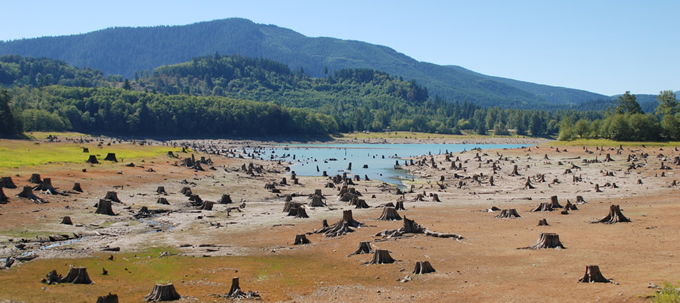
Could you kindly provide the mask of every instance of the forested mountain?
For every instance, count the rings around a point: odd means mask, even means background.
[[[128,28],[111,28],[84,34],[55,37],[47,37],[0,42],[0,54],[18,54],[23,56],[56,58],[75,66],[101,69],[107,74],[119,74],[131,79],[136,72],[141,73],[157,67],[189,61],[194,57],[215,54],[239,54],[246,57],[265,58],[287,64],[292,71],[302,69],[312,77],[324,77],[327,71],[332,72],[349,68],[366,68],[383,71],[408,80],[413,79],[428,89],[430,95],[437,95],[448,101],[466,101],[483,106],[499,106],[509,108],[554,108],[578,103],[589,98],[590,94],[576,90],[548,86],[480,75],[455,66],[443,66],[417,61],[388,47],[361,42],[322,37],[310,38],[288,29],[270,25],[256,24],[246,19],[225,19],[180,26],[167,26]]]
[[[16,55],[4,55],[0,57],[0,86],[22,86],[39,87],[57,84],[59,85],[88,87],[101,86],[106,85],[106,81],[103,76],[103,72],[99,70],[89,68],[81,69],[72,66],[63,61],[59,60],[43,58],[26,58]],[[108,80],[119,80],[120,77],[116,77]]]

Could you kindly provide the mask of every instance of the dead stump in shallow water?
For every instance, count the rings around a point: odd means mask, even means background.
[[[624,216],[621,211],[619,205],[611,205],[610,207],[610,211],[608,215],[597,221],[591,222],[594,223],[598,223],[613,224],[621,222],[631,222],[631,220]]]
[[[500,214],[496,215],[495,218],[518,218],[521,216],[517,213],[516,209],[503,209]]]
[[[541,233],[537,242],[533,245],[527,247],[519,248],[517,249],[563,249],[565,248],[560,241],[558,234],[554,233]]]
[[[424,261],[420,262],[416,262],[415,267],[412,273],[413,274],[417,274],[419,275],[428,273],[437,272],[436,271],[431,265],[429,261]]]
[[[611,281],[603,276],[600,270],[598,265],[587,265],[586,267],[586,271],[583,277],[578,280],[579,283],[610,283]]]
[[[376,251],[375,249],[374,255],[371,261],[370,261],[365,264],[390,264],[395,262],[396,260],[391,257],[388,250],[377,249]]]
[[[155,284],[152,290],[149,294],[144,297],[145,301],[151,301],[155,302],[162,301],[170,301],[179,300],[181,297],[176,291],[172,282],[167,284]]]

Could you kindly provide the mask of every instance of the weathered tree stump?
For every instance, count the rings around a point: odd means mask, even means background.
[[[579,283],[610,283],[611,281],[603,276],[600,270],[598,265],[587,265],[586,267],[586,271],[583,277],[578,280]]]
[[[312,243],[307,239],[305,234],[298,234],[300,235],[296,235],[294,245],[302,245]]]
[[[43,191],[54,195],[58,194],[57,190],[53,187],[51,182],[51,178],[44,178],[42,182],[33,188],[34,191]]]
[[[432,194],[432,202],[441,202],[437,193],[433,193],[435,194]]]
[[[357,198],[355,198],[350,201],[350,205],[356,206],[354,207],[357,209],[370,208],[370,207],[366,202],[365,200]]]
[[[112,200],[100,199],[97,205],[97,209],[94,214],[100,214],[113,216],[117,215],[113,212],[112,207]]]
[[[558,208],[563,208],[563,207],[558,201],[558,197],[555,195],[550,197],[551,203],[550,201],[551,206],[553,209]]]
[[[250,291],[246,293],[241,290],[239,284],[239,278],[235,276],[232,280],[232,284],[230,290],[226,296],[225,295],[226,298],[235,299],[258,299],[261,297],[256,292]]]
[[[412,200],[413,202],[424,201],[424,195],[422,194],[417,194],[417,196]]]
[[[96,302],[97,303],[118,303],[119,301],[117,294],[113,294],[109,293],[108,295],[104,296],[99,296]]]
[[[631,220],[624,216],[621,211],[619,205],[611,205],[610,208],[609,214],[601,219],[597,221],[591,222],[594,223],[598,223],[613,224],[621,222],[631,222]]]
[[[424,261],[420,262],[416,262],[415,267],[412,273],[413,274],[417,274],[419,275],[429,273],[436,272],[434,268],[431,265],[429,261]]]
[[[546,211],[553,211],[552,204],[550,203],[540,203],[540,205],[531,210],[531,212]]]
[[[36,184],[38,184],[42,183],[42,180],[40,174],[33,173],[35,174],[30,175],[32,176],[28,179],[28,182]]]
[[[565,248],[560,241],[558,234],[554,233],[541,233],[541,234],[536,244],[526,247],[518,249],[563,249]]]
[[[366,226],[365,224],[360,222],[353,219],[352,212],[351,210],[343,210],[343,219],[335,224],[325,227],[319,230],[315,231],[315,233],[324,233],[327,237],[331,237],[340,236],[350,232],[353,232],[352,228],[356,228]]]
[[[609,162],[614,161],[611,157],[609,153],[607,153],[605,158],[604,161],[605,162]]]
[[[348,256],[348,257],[353,255],[362,254],[368,254],[373,252],[373,250],[370,244],[370,242],[365,241],[361,241],[363,242],[360,242],[359,247],[356,251],[349,255]]]
[[[167,284],[155,284],[152,290],[149,294],[144,297],[145,301],[151,301],[155,302],[162,301],[170,301],[179,300],[181,297],[176,291],[172,282]]]
[[[567,199],[567,203],[564,208],[566,209],[564,210],[578,210],[577,206],[574,204],[573,204],[568,200]]]
[[[2,188],[6,188],[13,189],[17,188],[12,179],[12,177],[1,177],[0,180],[0,187]]]
[[[183,187],[180,192],[181,193],[188,197],[192,195],[192,191],[190,187]]]
[[[291,207],[289,211],[288,216],[292,216],[296,218],[309,218],[308,214],[306,212],[305,208],[300,204],[296,207]]]
[[[80,183],[76,182],[75,182],[73,186],[72,190],[78,192],[83,192],[82,188],[81,187]]]
[[[595,184],[595,192],[602,192],[600,189],[600,188],[599,184]]]
[[[164,187],[165,186],[158,186],[156,192],[158,194],[168,195],[167,194],[167,193]]]
[[[641,179],[638,179],[637,182],[638,185],[642,185],[643,183]]]
[[[72,267],[69,271],[67,275],[67,276],[62,279],[61,283],[86,284],[92,284],[92,281],[91,281],[87,272],[86,268],[82,267]]]
[[[312,197],[312,201],[309,204],[309,206],[314,207],[323,207],[327,205],[323,202],[323,200],[321,196],[319,196],[315,195]]]
[[[72,225],[73,225],[73,223],[70,217],[71,216],[64,216],[61,222],[61,224]]]
[[[233,202],[229,194],[223,194],[220,200],[219,199],[219,204],[229,204],[233,203]]]
[[[107,200],[114,201],[112,202],[117,202],[121,203],[121,200],[118,198],[117,193],[118,192],[112,191],[108,191],[105,196],[104,199]]]
[[[99,164],[99,162],[96,157],[95,155],[89,155],[89,157],[87,161],[86,159],[86,163],[93,164]]]
[[[539,220],[538,225],[539,226],[549,226],[548,221],[547,223],[547,219],[544,218],[544,219]]]
[[[282,181],[280,181],[279,185],[287,185],[287,181],[285,177],[284,178],[283,176]]]
[[[536,188],[532,185],[530,177],[527,177],[525,184],[523,188],[526,189],[533,189]]]
[[[391,257],[388,250],[378,249],[374,251],[374,255],[372,259],[372,260],[365,264],[390,264],[395,262],[396,260]]]
[[[215,203],[216,202],[208,201],[203,201],[199,209],[201,210],[212,211],[213,207]]]
[[[403,201],[397,201],[395,207],[396,210],[405,210]]]
[[[165,197],[159,197],[157,201],[157,204],[168,205],[170,205],[168,201]]]
[[[394,207],[384,207],[381,216],[377,219],[383,221],[402,220],[401,216],[398,213]]]
[[[576,195],[576,199],[575,204],[584,204],[588,203],[584,200],[583,196],[579,196],[581,195],[577,196]]]
[[[104,160],[108,161],[117,162],[118,162],[116,158],[116,157],[115,153],[108,153]]]
[[[5,194],[1,186],[0,188],[0,204],[6,204],[9,200],[8,198]]]
[[[83,153],[89,153],[89,148],[85,147],[83,147]]]
[[[518,165],[515,164],[513,167],[513,170],[511,174],[509,175],[512,176],[520,176],[520,174],[518,172]]]
[[[494,217],[497,218],[519,218],[520,216],[516,210],[517,209],[503,209],[499,214]]]
[[[20,192],[17,196],[17,197],[29,199],[37,203],[42,203],[46,201],[41,198],[40,198],[34,194],[31,187],[29,186],[24,186],[22,192]]]
[[[63,280],[63,277],[61,275],[57,274],[56,270],[53,270],[46,274],[46,278],[41,281],[43,283],[45,283],[49,285],[59,283]]]

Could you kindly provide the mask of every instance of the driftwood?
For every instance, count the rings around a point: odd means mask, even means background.
[[[434,268],[431,265],[429,261],[424,261],[420,262],[416,262],[415,267],[412,273],[413,274],[420,274],[418,275],[429,273],[436,272]]]
[[[519,248],[517,249],[547,249],[551,248],[558,249],[563,249],[565,248],[560,241],[558,234],[554,233],[541,233],[537,242],[533,245],[527,247]]]
[[[611,205],[610,208],[609,214],[601,219],[597,221],[591,222],[594,223],[598,223],[613,224],[621,222],[631,222],[631,220],[624,216],[621,212],[619,205]]]
[[[388,250],[386,250],[378,249],[374,251],[374,255],[371,261],[370,261],[364,264],[390,264],[395,262],[396,260],[391,257]]]
[[[540,203],[540,205],[531,210],[531,212],[546,211],[553,211],[552,204],[550,203]]]
[[[112,207],[112,200],[100,199],[97,205],[97,209],[94,214],[100,214],[113,216],[117,215],[113,212]]]
[[[351,253],[348,257],[353,255],[362,254],[368,254],[373,252],[373,250],[370,244],[370,242],[362,241],[364,242],[360,242],[359,247],[355,252]]]
[[[494,217],[497,218],[518,218],[521,216],[517,213],[516,209],[503,209],[499,214]]]
[[[384,207],[381,215],[377,220],[385,221],[400,220],[402,219],[394,207]]]
[[[152,290],[149,294],[144,297],[145,301],[151,301],[155,302],[162,301],[168,301],[179,300],[181,297],[176,291],[172,282],[167,284],[155,284]]]
[[[600,270],[598,265],[587,265],[586,267],[586,271],[583,277],[578,280],[579,283],[610,283],[611,281],[603,276]]]
[[[365,224],[360,222],[353,219],[352,212],[351,210],[343,210],[343,219],[336,223],[327,227],[323,227],[322,229],[315,231],[315,233],[322,233],[329,237],[340,236],[350,232],[353,232],[352,228],[356,228],[366,226]]]
[[[296,235],[294,245],[302,245],[312,243],[307,239],[305,234],[298,234],[300,235]]]
[[[108,295],[103,296],[99,296],[96,302],[97,303],[118,303],[119,301],[117,294],[113,294],[109,293]]]
[[[460,240],[464,238],[460,235],[451,233],[442,233],[430,231],[430,230],[412,220],[403,217],[403,227],[393,230],[384,230],[376,234],[375,236],[390,238],[395,237],[400,237],[404,235],[409,233],[418,234],[424,234],[427,236],[445,238],[454,238]]]
[[[63,217],[63,218],[61,222],[61,224],[72,225],[73,225],[72,221],[70,217],[71,216],[67,216]]]

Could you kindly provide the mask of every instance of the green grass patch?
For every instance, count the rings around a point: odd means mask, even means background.
[[[621,146],[626,147],[640,147],[644,146],[649,147],[676,147],[680,146],[680,142],[640,142],[618,141],[606,139],[578,139],[571,141],[556,141],[548,143],[551,146],[600,146],[617,147]]]
[[[80,138],[91,137],[90,135],[76,132],[40,132],[37,131],[33,132],[27,132],[23,134],[28,138],[35,139],[47,139],[50,135],[52,136],[56,136],[59,138]]]
[[[676,286],[669,282],[664,282],[664,287],[660,289],[658,293],[651,297],[651,302],[664,303],[675,303],[680,302],[680,287],[679,289],[680,283]]]

